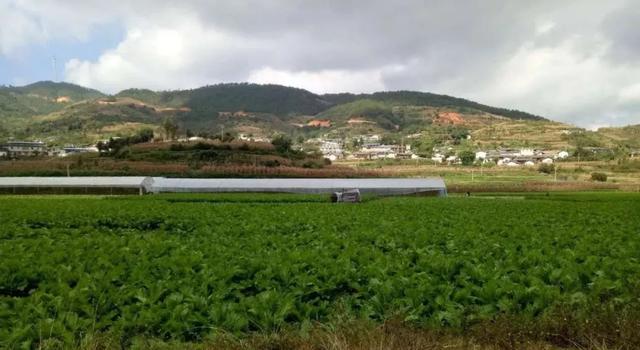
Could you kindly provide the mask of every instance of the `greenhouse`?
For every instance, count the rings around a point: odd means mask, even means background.
[[[0,177],[0,193],[9,194],[131,194],[166,193],[261,192],[288,193],[305,193],[312,194],[342,192],[347,190],[356,189],[363,193],[383,195],[400,195],[413,194],[446,196],[447,192],[443,179],[438,178],[365,178],[361,179],[351,178],[258,178],[254,179],[230,178],[213,178],[209,179],[197,178],[132,177]]]
[[[417,194],[446,196],[447,192],[444,181],[439,178],[364,178],[360,179],[352,178],[348,179],[340,178],[271,178],[257,179],[223,178],[202,179],[188,178],[155,178],[150,191],[154,193],[171,192],[269,192],[294,193],[330,193],[352,189],[357,189],[362,193],[367,193],[383,195],[394,195]]]
[[[143,194],[148,193],[153,182],[153,178],[149,177],[0,177],[0,193],[9,194]]]

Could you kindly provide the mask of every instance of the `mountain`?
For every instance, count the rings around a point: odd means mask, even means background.
[[[178,107],[189,107],[192,111],[191,115],[198,117],[231,111],[242,111],[260,113],[268,113],[283,116],[294,114],[315,114],[333,105],[330,101],[325,100],[320,96],[305,90],[277,85],[264,85],[244,83],[230,83],[207,86],[190,90],[155,92],[150,90],[130,89],[122,91],[115,97],[129,97],[141,100],[146,103]]]
[[[17,91],[24,94],[34,95],[51,99],[68,98],[71,102],[75,102],[84,100],[100,98],[106,95],[96,90],[69,83],[63,82],[42,81],[14,89]]]
[[[546,120],[542,117],[521,111],[488,106],[464,99],[445,95],[412,91],[392,91],[390,92],[378,92],[371,94],[351,94],[347,93],[339,94],[326,94],[321,97],[336,104],[347,103],[352,101],[365,99],[383,102],[389,105],[418,106],[445,107],[454,107],[460,110],[466,109],[480,111],[513,119],[534,120]]]
[[[25,117],[46,114],[61,110],[71,103],[95,99],[106,96],[99,91],[68,83],[60,82],[43,81],[20,87],[16,87],[10,86],[0,87],[0,118],[21,117]]]
[[[461,98],[424,92],[406,91],[379,92],[368,94],[315,94],[303,89],[270,84],[232,83],[211,85],[189,90],[155,91],[144,89],[126,89],[114,95],[107,95],[95,90],[72,84],[46,81],[19,87],[0,87],[0,139],[42,139],[54,144],[75,143],[87,143],[114,136],[126,136],[145,128],[160,130],[166,118],[175,121],[182,132],[218,134],[224,132],[252,134],[256,136],[269,136],[279,132],[295,136],[311,137],[325,135],[338,138],[372,133],[405,136],[425,135],[438,139],[449,135],[469,133],[478,144],[507,145],[538,145],[560,148],[576,145],[608,145],[623,142],[629,138],[638,138],[634,127],[622,130],[615,128],[597,133],[592,133],[566,124],[556,123],[542,117],[521,111],[489,106]]]

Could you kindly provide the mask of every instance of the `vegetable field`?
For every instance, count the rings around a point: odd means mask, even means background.
[[[317,323],[330,323],[344,317],[380,323],[395,317],[412,326],[428,329],[461,330],[504,316],[535,320],[565,309],[580,323],[604,311],[622,315],[637,312],[640,298],[640,196],[636,194],[564,194],[475,198],[370,198],[355,206],[326,203],[326,197],[287,195],[209,195],[122,197],[0,197],[0,348],[33,348],[45,343],[74,348],[86,337],[108,333],[116,336],[124,347],[136,337],[197,343],[222,331],[240,336],[288,329],[303,331]]]

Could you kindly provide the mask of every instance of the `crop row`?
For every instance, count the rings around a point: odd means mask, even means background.
[[[313,321],[326,322],[342,316],[379,321],[398,316],[420,327],[450,327],[458,329],[505,314],[536,318],[561,305],[584,315],[595,303],[617,311],[638,306],[640,285],[640,202],[637,197],[611,198],[601,195],[590,201],[586,197],[524,200],[516,198],[393,198],[372,200],[356,206],[316,202],[316,196],[299,201],[277,195],[239,196],[249,202],[235,202],[232,195],[207,197],[203,195],[107,199],[96,198],[0,198],[2,222],[0,229],[0,347],[29,347],[48,337],[72,346],[88,333],[113,332],[125,341],[139,335],[196,342],[220,329],[238,334],[276,330],[285,327],[304,327]]]

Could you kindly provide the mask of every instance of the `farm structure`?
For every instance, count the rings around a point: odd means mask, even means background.
[[[287,178],[245,179],[226,178],[208,179],[162,178],[155,178],[150,191],[155,193],[170,192],[269,192],[292,193],[303,193],[314,194],[339,192],[352,189],[357,189],[364,194],[392,195],[422,194],[427,195],[446,196],[447,192],[445,182],[439,178],[354,178],[350,179],[338,178]]]
[[[153,178],[149,177],[0,177],[0,193],[7,194],[143,194],[148,193],[153,182]]]
[[[0,193],[11,194],[114,194],[179,193],[251,192],[297,193],[316,194],[339,192],[356,189],[363,193],[383,195],[401,195],[414,194],[446,196],[447,192],[444,181],[439,178],[364,178],[360,179],[316,178],[271,178],[263,179],[219,178],[205,179],[195,178],[134,177],[0,177]]]

